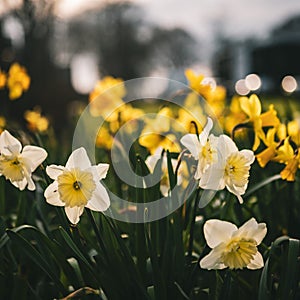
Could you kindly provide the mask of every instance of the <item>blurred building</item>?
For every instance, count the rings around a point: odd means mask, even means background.
[[[232,92],[237,81],[243,79],[249,74],[255,73],[261,78],[261,91],[268,93],[279,93],[282,89],[282,81],[285,76],[292,76],[300,85],[300,61],[299,57],[300,49],[300,16],[296,16],[288,20],[283,24],[272,31],[268,39],[264,40],[247,39],[243,41],[223,40],[220,41],[214,66],[214,72],[228,89]]]

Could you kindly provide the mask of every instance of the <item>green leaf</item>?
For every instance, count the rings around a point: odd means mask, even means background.
[[[14,243],[21,249],[25,252],[28,257],[39,267],[50,277],[57,286],[57,287],[62,293],[66,292],[66,290],[56,274],[55,274],[45,258],[37,251],[35,247],[34,247],[25,239],[18,233],[15,232],[11,230],[7,230],[7,234],[8,236],[12,241]]]
[[[272,182],[276,180],[282,179],[281,178],[280,174],[276,174],[276,175],[269,177],[262,181],[257,184],[248,190],[243,197],[244,198],[246,198],[252,194],[266,185],[267,185]]]
[[[289,239],[288,242],[288,246],[286,250],[287,252],[287,261],[284,265],[284,269],[283,269],[281,277],[280,282],[281,299],[294,299],[298,281],[299,279],[297,275],[298,272],[299,274],[299,263],[298,259],[300,246],[300,241],[295,239]]]

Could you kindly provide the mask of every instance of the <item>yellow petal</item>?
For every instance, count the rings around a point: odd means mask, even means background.
[[[250,119],[253,119],[257,117],[261,114],[261,104],[259,99],[256,94],[252,94],[249,98],[247,97],[241,97],[240,100],[240,105],[242,110],[248,115]]]

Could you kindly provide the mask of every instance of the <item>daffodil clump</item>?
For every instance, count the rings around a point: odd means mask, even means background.
[[[0,70],[0,89],[7,87],[7,88],[9,92],[9,99],[11,100],[15,100],[21,97],[23,93],[29,89],[31,80],[27,72],[26,68],[17,63],[13,63],[10,67],[7,74],[4,71]]]

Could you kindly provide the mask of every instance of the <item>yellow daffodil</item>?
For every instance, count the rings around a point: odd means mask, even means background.
[[[102,126],[99,130],[96,139],[96,146],[99,148],[103,148],[107,150],[110,150],[112,146],[113,142],[113,137],[110,133],[108,129],[106,127]]]
[[[249,118],[247,123],[252,123],[255,135],[253,147],[252,146],[253,151],[257,150],[260,144],[261,139],[265,143],[265,134],[262,127],[274,127],[279,126],[280,122],[277,116],[277,113],[273,106],[274,105],[270,105],[269,111],[265,112],[266,113],[261,113],[261,103],[257,95],[253,94],[249,97],[241,97],[240,100],[241,109],[246,113]]]
[[[0,138],[0,176],[3,175],[7,179],[15,186],[21,190],[24,190],[26,186],[31,191],[35,190],[35,184],[31,177],[32,173],[47,157],[47,152],[43,149],[39,147],[35,146],[27,145],[22,150],[22,146],[20,142],[15,138],[6,130],[1,133]]]
[[[19,63],[16,63],[12,64],[8,72],[7,86],[9,90],[9,97],[12,101],[22,96],[23,92],[28,90],[30,85],[30,78],[27,73],[26,69],[18,64]]]
[[[229,113],[226,116],[224,120],[224,126],[223,124],[224,129],[227,133],[231,134],[234,128],[239,124],[243,123],[247,118],[246,114],[243,112],[241,108],[239,98],[241,97],[234,96],[231,101],[229,109]]]
[[[293,157],[289,160],[286,163],[286,167],[282,170],[280,174],[282,179],[284,180],[291,181],[295,181],[295,177],[297,170],[300,166],[300,154],[299,149],[298,147],[297,153],[295,153]]]
[[[160,146],[164,148],[162,149],[168,150],[171,152],[180,152],[180,147],[174,134],[170,132],[171,128],[171,121],[173,117],[172,111],[168,107],[164,107],[156,115],[154,119],[150,119],[146,121],[146,125],[141,134],[139,138],[139,143],[150,151],[151,154],[154,154],[156,149]]]
[[[41,112],[39,108],[35,108],[34,110],[29,110],[25,111],[24,116],[24,117],[27,122],[27,126],[30,131],[35,132],[43,133],[44,132],[48,129],[49,125],[49,122],[47,118],[41,115]]]
[[[293,142],[298,146],[300,146],[300,122],[299,118],[297,118],[293,120],[289,122],[288,122],[287,126],[287,130],[288,134]]]
[[[65,167],[57,165],[53,165],[47,166],[46,171],[49,177],[55,181],[48,186],[44,193],[47,202],[52,205],[59,206],[64,206],[66,214],[72,224],[77,224],[82,214],[85,207],[95,211],[106,211],[110,204],[109,197],[107,191],[100,182],[101,179],[105,178],[109,167],[109,164],[99,164],[95,166],[92,166],[85,149],[81,147],[72,152],[68,160]]]
[[[186,133],[187,132],[192,133],[201,132],[204,124],[206,122],[206,118],[203,111],[199,98],[198,94],[193,92],[188,94],[183,103],[183,108],[179,108],[178,111],[176,120],[173,124],[173,128],[178,132]]]
[[[110,76],[106,76],[100,81],[98,81],[93,91],[90,93],[89,98],[90,103],[89,105],[90,111],[93,116],[101,116],[105,119],[111,115],[116,109],[124,104],[122,98],[126,95],[126,91],[123,80],[119,78],[114,78]]]
[[[254,162],[255,158],[254,153],[250,150],[243,150],[239,151],[232,139],[225,135],[220,135],[215,142],[216,143],[218,159],[206,169],[200,180],[199,185],[201,188],[211,190],[221,190],[226,187],[230,192],[237,196],[240,203],[243,203],[242,195],[244,194],[247,188],[250,168],[250,165]]]
[[[212,91],[212,87],[211,84],[207,83],[204,82],[205,76],[202,74],[196,74],[192,69],[188,69],[185,71],[185,75],[188,81],[190,88],[197,92],[207,100],[210,96]]]
[[[267,228],[265,223],[258,223],[253,217],[239,228],[235,225],[229,222],[215,219],[208,220],[204,225],[204,235],[208,246],[212,249],[210,253],[200,260],[200,264],[201,268],[208,269],[222,269],[226,268],[235,269],[241,269],[245,268],[252,269],[258,269],[264,266],[263,258],[257,248],[264,238],[267,232]]]
[[[125,124],[127,124],[126,125],[125,129],[130,133],[136,130],[138,125],[138,121],[137,120],[144,115],[144,111],[140,109],[132,107],[130,104],[124,104],[116,109],[111,115],[106,118],[106,121],[109,122],[109,126],[112,133],[116,133],[119,129],[119,128]]]
[[[6,75],[6,73],[0,70],[0,89],[3,89],[5,87],[7,78]]]
[[[267,165],[268,162],[275,158],[277,151],[277,147],[279,143],[275,141],[276,128],[272,128],[268,130],[265,141],[265,146],[266,144],[267,148],[263,150],[263,151],[256,155],[257,160],[260,166],[263,168]]]

